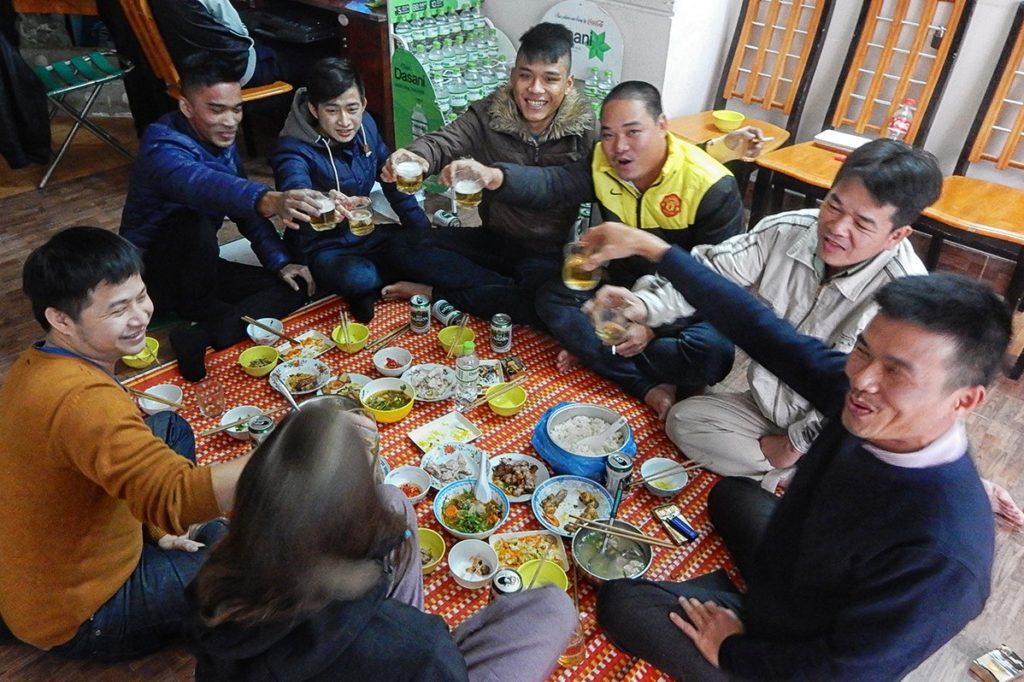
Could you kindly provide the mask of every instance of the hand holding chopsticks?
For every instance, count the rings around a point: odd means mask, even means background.
[[[258,328],[274,335],[295,345],[300,346],[301,344],[296,339],[260,322],[256,319],[249,316],[242,316],[241,319],[246,322]]]
[[[180,409],[183,405],[183,403],[178,402],[142,391],[131,388],[128,388],[129,393],[140,398],[148,400],[171,407],[175,409]]]
[[[666,468],[642,478],[631,481],[628,487],[632,489],[645,483],[683,473],[688,473],[702,469],[702,465],[695,463],[686,464],[680,463],[678,465]]]
[[[592,519],[587,519],[570,513],[570,517],[580,522],[581,528],[585,528],[609,535],[619,537],[669,549],[676,549],[676,546],[669,542],[627,529]]]

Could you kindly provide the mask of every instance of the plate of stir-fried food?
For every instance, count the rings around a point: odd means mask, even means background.
[[[291,394],[295,395],[311,393],[323,387],[330,379],[332,374],[330,368],[319,360],[304,358],[297,358],[283,363],[274,368],[270,376],[272,382],[277,381],[284,385]]]
[[[315,358],[336,346],[331,339],[322,333],[315,330],[310,330],[295,337],[298,345],[286,341],[276,347],[280,354],[282,360],[289,360],[299,358]]]
[[[426,453],[422,457],[420,466],[431,475],[433,488],[440,489],[456,480],[475,478],[479,475],[480,467],[480,450],[472,446],[457,442],[450,441],[438,445]]]
[[[588,519],[609,518],[612,504],[612,496],[604,487],[592,480],[579,476],[563,475],[550,478],[537,486],[534,492],[531,503],[534,515],[543,526],[552,532],[564,537],[571,537],[584,522],[576,518]]]
[[[570,568],[562,540],[557,536],[547,531],[522,531],[494,534],[487,539],[489,543],[498,555],[499,567],[517,568],[528,561],[544,558],[557,563],[566,571]]]
[[[531,456],[519,453],[510,453],[491,457],[490,462],[491,480],[505,492],[511,502],[517,503],[530,501],[536,486],[550,477],[549,473],[543,462]]]

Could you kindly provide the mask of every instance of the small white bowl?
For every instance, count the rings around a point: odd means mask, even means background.
[[[384,376],[389,377],[398,377],[411,367],[412,357],[411,352],[403,348],[397,347],[388,347],[376,352],[373,357],[373,363],[377,371]],[[386,365],[388,358],[400,364],[396,367],[389,367]]]
[[[183,396],[183,392],[181,388],[172,384],[160,384],[144,390],[146,393],[175,402],[181,403]],[[154,401],[140,397],[138,403],[141,409],[148,415],[153,415],[159,412],[168,410],[177,412],[176,408]]]
[[[386,475],[384,482],[399,488],[404,484],[411,484],[419,487],[421,492],[416,496],[412,497],[408,497],[410,503],[415,504],[423,500],[426,496],[430,488],[431,482],[430,474],[420,467],[408,465],[397,467]]]
[[[468,589],[477,589],[485,587],[490,583],[491,578],[498,569],[498,558],[495,550],[485,541],[475,539],[461,540],[450,549],[448,556],[449,569],[456,583]],[[474,556],[480,557],[490,568],[490,572],[483,576],[469,573],[468,569]]]
[[[643,482],[645,487],[652,495],[657,497],[670,498],[676,496],[687,484],[689,477],[688,472],[680,471],[664,477]],[[645,478],[666,470],[677,469],[683,463],[668,458],[654,457],[643,462],[640,468],[641,476]]]
[[[259,345],[266,345],[271,346],[277,344],[281,339],[277,336],[257,327],[253,324],[249,324],[246,329],[248,335],[253,342]],[[258,318],[259,322],[280,332],[284,332],[284,326],[281,320],[274,318]]]
[[[247,417],[251,418],[263,414],[263,410],[257,407],[249,405],[243,405],[227,411],[220,420],[220,426],[232,423],[240,419]],[[248,423],[243,423],[242,425],[228,429],[224,432],[233,438],[240,440],[249,440]]]

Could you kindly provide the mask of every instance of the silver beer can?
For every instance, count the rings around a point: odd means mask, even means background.
[[[520,574],[514,568],[502,568],[495,573],[491,581],[491,588],[492,598],[513,594],[522,591],[523,587],[523,582]]]
[[[606,464],[606,472],[605,485],[606,489],[614,495],[619,485],[628,485],[632,475],[634,465],[632,457],[619,452],[609,454]]]
[[[410,329],[416,333],[427,333],[430,329],[430,320],[431,314],[429,297],[422,295],[415,295],[410,300]]]
[[[499,313],[493,316],[491,320],[490,335],[491,345],[492,351],[499,353],[510,352],[512,344],[512,324],[509,314]]]
[[[454,307],[456,306],[443,299],[438,299],[431,307],[434,318],[438,320],[442,325],[449,326],[456,324],[463,313]]]
[[[256,445],[261,444],[269,435],[274,430],[276,423],[272,418],[266,415],[259,415],[250,420],[248,424],[248,429],[250,440]]]

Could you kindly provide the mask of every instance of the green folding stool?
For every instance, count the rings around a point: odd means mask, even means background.
[[[52,104],[50,111],[51,120],[59,108],[71,116],[75,122],[38,186],[41,190],[46,185],[55,168],[61,160],[82,125],[129,159],[134,159],[133,155],[112,135],[87,119],[91,109],[101,89],[106,83],[124,78],[125,74],[132,69],[133,65],[117,58],[120,66],[115,66],[107,57],[117,57],[116,53],[95,51],[88,54],[50,64],[33,67],[36,75],[43,83]],[[77,110],[64,101],[70,92],[92,87],[81,110]]]

